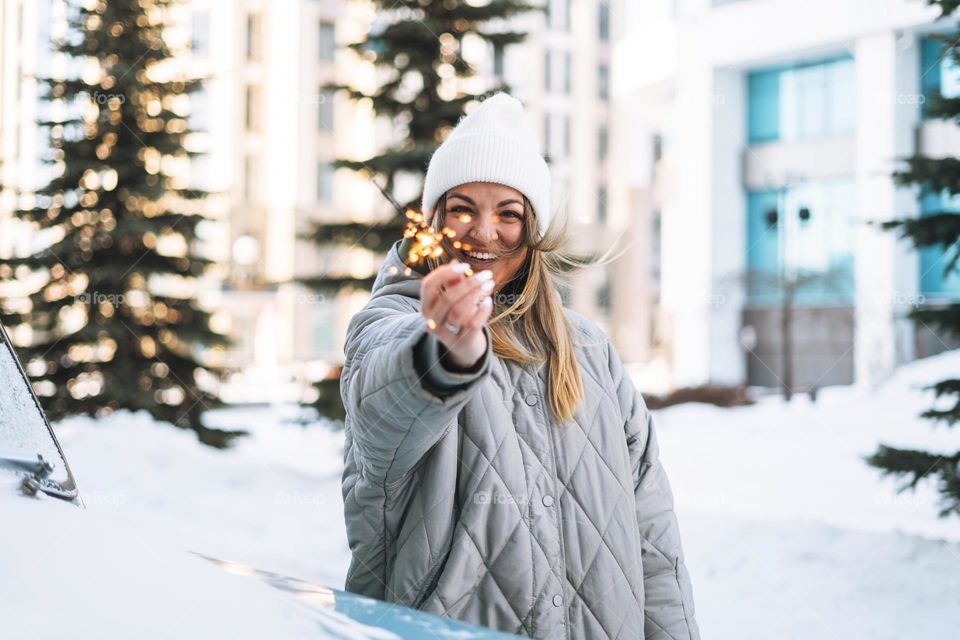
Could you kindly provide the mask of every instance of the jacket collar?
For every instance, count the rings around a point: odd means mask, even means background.
[[[419,299],[420,289],[420,280],[430,271],[427,264],[408,265],[401,256],[407,256],[412,245],[412,239],[402,239],[395,242],[388,252],[386,258],[381,266],[371,289],[371,299],[384,295],[397,294],[413,298]]]

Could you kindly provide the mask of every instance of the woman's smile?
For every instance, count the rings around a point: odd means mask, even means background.
[[[487,268],[497,261],[497,256],[494,252],[478,249],[468,243],[466,244],[472,248],[469,251],[464,248],[460,248],[458,258],[462,261],[469,263],[473,267],[477,267],[482,270]]]
[[[521,245],[525,223],[524,196],[518,190],[496,183],[478,181],[459,185],[445,194],[444,203],[444,223],[462,244],[457,250],[454,258],[469,264],[474,271],[491,270],[498,290],[515,277],[526,260],[528,248],[524,247],[518,252],[513,250]]]

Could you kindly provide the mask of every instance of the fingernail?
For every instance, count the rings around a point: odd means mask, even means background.
[[[480,306],[485,308],[488,307],[492,306],[492,298],[489,296],[487,296],[481,301]]]
[[[482,281],[487,281],[491,280],[493,276],[492,271],[488,270],[484,270],[476,274],[476,277]]]
[[[435,330],[437,326],[436,322],[431,318],[426,320],[426,324],[429,330]]]
[[[494,282],[491,280],[487,280],[481,283],[481,290],[485,292],[490,292],[494,286]]]
[[[451,265],[452,270],[458,273],[463,273],[470,268],[469,263],[460,262],[456,262]]]

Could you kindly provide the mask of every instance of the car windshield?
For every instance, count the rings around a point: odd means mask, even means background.
[[[34,456],[39,453],[54,467],[49,479],[65,483],[69,478],[69,471],[54,437],[37,403],[24,373],[19,365],[7,335],[0,325],[0,456],[4,453],[19,453]],[[0,464],[0,473],[5,473],[4,466]]]

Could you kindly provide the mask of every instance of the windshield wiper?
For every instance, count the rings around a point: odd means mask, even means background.
[[[55,467],[39,453],[32,455],[20,452],[0,451],[0,466],[30,474],[23,478],[20,488],[28,495],[34,496],[38,491],[48,495],[66,500],[74,500],[77,496],[76,489],[65,489],[60,482],[52,480],[48,477]]]

